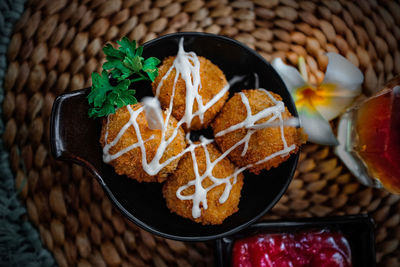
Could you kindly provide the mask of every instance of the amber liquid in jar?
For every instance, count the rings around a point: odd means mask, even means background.
[[[387,190],[399,194],[400,192],[400,85],[395,87],[383,90],[375,96],[368,99],[361,105],[357,113],[355,126],[358,139],[356,146],[354,149],[362,159],[373,177],[377,178]]]

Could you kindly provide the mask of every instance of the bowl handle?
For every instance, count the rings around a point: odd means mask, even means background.
[[[51,115],[50,128],[50,144],[53,157],[57,159],[75,162],[88,168],[97,176],[102,162],[101,156],[102,154],[100,145],[98,140],[100,135],[101,125],[98,119],[92,119],[88,117],[88,112],[89,106],[87,102],[87,96],[90,89],[88,88],[63,94],[57,97],[54,102]]]

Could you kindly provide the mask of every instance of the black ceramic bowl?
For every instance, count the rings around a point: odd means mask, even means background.
[[[141,227],[153,233],[167,238],[185,241],[201,241],[219,238],[236,232],[244,228],[256,220],[272,208],[285,191],[293,176],[298,158],[298,154],[293,155],[284,163],[277,168],[264,172],[257,176],[249,173],[245,173],[245,181],[239,206],[239,211],[228,218],[221,225],[205,226],[196,223],[172,213],[167,209],[165,201],[162,196],[162,184],[154,183],[139,183],[124,176],[117,175],[112,167],[102,162],[102,151],[99,141],[101,121],[87,118],[88,106],[86,98],[89,89],[84,89],[59,96],[54,103],[51,120],[51,145],[53,156],[58,159],[76,162],[86,167],[92,172],[116,207],[132,221]],[[177,33],[160,37],[144,44],[144,57],[154,56],[160,59],[177,54],[179,38],[184,37],[184,47],[186,51],[194,51],[198,55],[206,57],[221,68],[229,81],[234,75],[246,75],[245,79],[231,88],[230,93],[255,87],[255,73],[259,76],[259,86],[281,95],[286,106],[293,115],[297,117],[297,112],[289,92],[271,65],[255,52],[239,42],[222,36],[202,33]],[[136,86],[136,97],[140,100],[143,96],[152,95],[150,83],[143,83]]]
[[[367,215],[355,215],[351,216],[297,219],[292,220],[263,222],[251,225],[250,227],[235,234],[216,241],[216,265],[219,267],[226,267],[231,266],[232,252],[234,241],[261,233],[267,234],[274,233],[293,233],[306,231],[326,229],[335,232],[340,232],[348,241],[351,249],[352,263],[352,267],[376,267],[374,225],[373,220]]]

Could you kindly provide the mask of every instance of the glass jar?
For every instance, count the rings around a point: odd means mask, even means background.
[[[365,185],[380,188],[384,188],[393,193],[400,194],[400,76],[398,76],[387,83],[385,87],[374,95],[356,104],[340,117],[338,128],[338,138],[340,145],[335,148],[335,152],[359,181]]]

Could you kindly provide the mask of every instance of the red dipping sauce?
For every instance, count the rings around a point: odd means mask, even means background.
[[[318,267],[351,267],[351,253],[349,243],[341,233],[325,231],[316,231],[312,232],[303,232],[292,234],[260,234],[243,239],[238,240],[234,243],[233,250],[232,266],[237,267]]]

